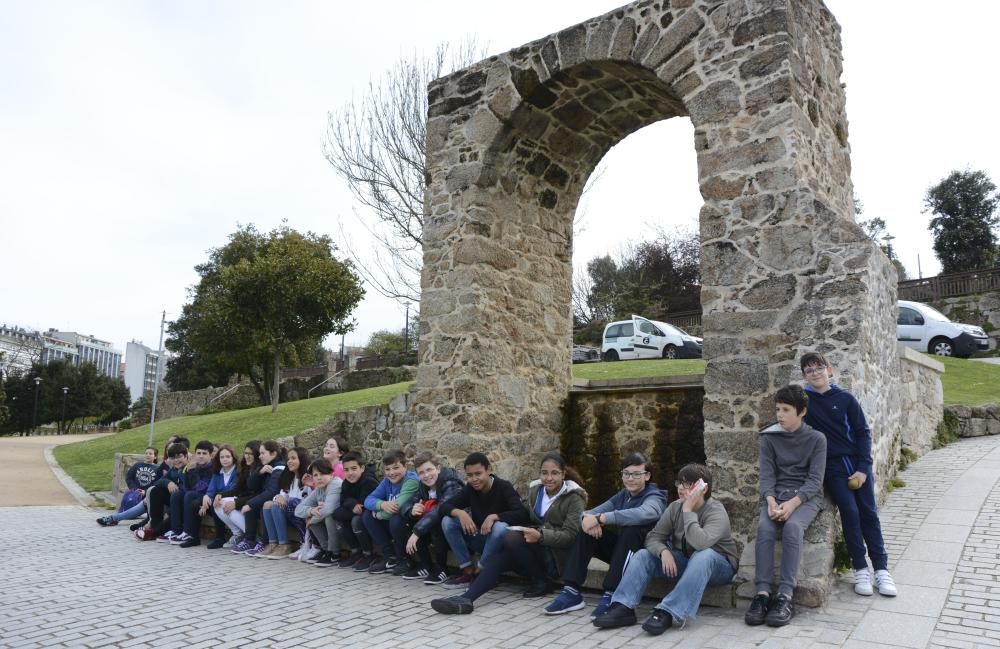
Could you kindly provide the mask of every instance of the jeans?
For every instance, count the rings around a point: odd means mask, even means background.
[[[116,521],[129,520],[138,518],[146,512],[146,506],[145,502],[139,502],[138,504],[127,510],[110,515]]]
[[[507,531],[508,526],[505,522],[495,521],[488,535],[484,536],[477,531],[475,535],[468,535],[464,533],[459,520],[451,516],[444,516],[441,520],[441,526],[443,534],[450,548],[459,563],[459,568],[465,568],[472,565],[471,554],[478,551],[480,555],[480,566],[484,565],[489,557],[497,551],[502,544]]]
[[[368,512],[363,512],[362,517],[363,524],[365,529],[386,560],[393,559],[400,560],[406,557],[405,550],[406,536],[404,536],[405,522],[401,515],[392,515],[389,520],[384,520],[374,517]]]
[[[288,537],[287,520],[285,514],[285,508],[281,507],[273,503],[271,507],[263,507],[262,516],[268,535],[268,539],[272,542],[276,542],[280,544],[288,544]]]
[[[652,578],[657,577],[676,580],[676,584],[672,591],[666,595],[656,607],[668,611],[678,622],[695,618],[705,589],[709,585],[722,585],[732,581],[735,571],[727,559],[710,547],[686,557],[681,551],[671,550],[677,569],[678,576],[670,579],[664,575],[661,560],[644,549],[636,553],[629,562],[620,584],[614,593],[612,601],[635,610]]]
[[[372,542],[371,538],[365,529],[362,521],[364,514],[358,515],[352,515],[349,519],[345,520],[337,519],[336,522],[337,531],[344,540],[346,544],[353,552],[359,550],[366,554],[372,554]]]

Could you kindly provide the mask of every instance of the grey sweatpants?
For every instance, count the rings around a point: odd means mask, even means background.
[[[332,516],[328,516],[317,523],[309,525],[309,530],[317,541],[318,547],[337,554],[340,550],[339,535],[336,526],[336,522]]]
[[[770,592],[774,573],[775,546],[779,527],[781,528],[782,555],[781,560],[778,592],[791,597],[795,585],[801,554],[801,545],[805,530],[820,510],[819,500],[812,500],[799,506],[785,523],[773,521],[768,517],[768,510],[766,500],[762,505],[759,516],[755,546],[756,569],[755,574],[755,583],[757,592]]]

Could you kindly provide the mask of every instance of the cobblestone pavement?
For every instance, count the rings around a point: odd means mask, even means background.
[[[427,602],[452,591],[386,576],[370,576],[294,563],[246,558],[198,547],[189,549],[132,539],[126,526],[102,529],[94,523],[97,512],[78,506],[0,508],[0,536],[5,584],[0,591],[0,646],[5,647],[304,647],[540,647],[584,649],[592,647],[675,647],[679,649],[796,649],[894,647],[1000,647],[1000,565],[1000,436],[962,441],[926,455],[900,475],[908,484],[891,494],[881,514],[900,595],[896,598],[855,596],[848,579],[842,579],[824,608],[800,610],[790,626],[778,629],[744,626],[741,609],[702,609],[696,621],[655,639],[637,627],[601,632],[589,624],[588,609],[552,618],[540,614],[545,601],[521,599],[515,585],[505,586],[481,599],[471,616],[445,616],[432,612]],[[652,602],[644,602],[639,619],[647,614]]]

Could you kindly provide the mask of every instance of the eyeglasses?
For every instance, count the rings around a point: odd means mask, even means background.
[[[816,367],[808,367],[803,370],[803,374],[806,376],[812,376],[822,374],[826,372],[826,368]]]
[[[637,479],[642,478],[649,474],[649,471],[634,472],[622,471],[621,475],[623,479]]]
[[[557,477],[562,475],[564,471],[558,470],[543,470],[539,473],[541,477]]]

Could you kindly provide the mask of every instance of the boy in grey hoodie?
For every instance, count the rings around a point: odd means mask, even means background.
[[[822,486],[826,459],[826,437],[803,422],[807,409],[808,397],[799,385],[788,385],[778,390],[775,396],[776,423],[760,432],[760,485],[762,500],[755,546],[756,569],[755,578],[757,593],[745,615],[747,625],[785,626],[795,614],[791,602],[800,560],[801,543],[806,529],[820,509],[823,496]],[[782,543],[782,554],[777,598],[772,599],[770,592],[774,569],[774,546],[780,529]]]

